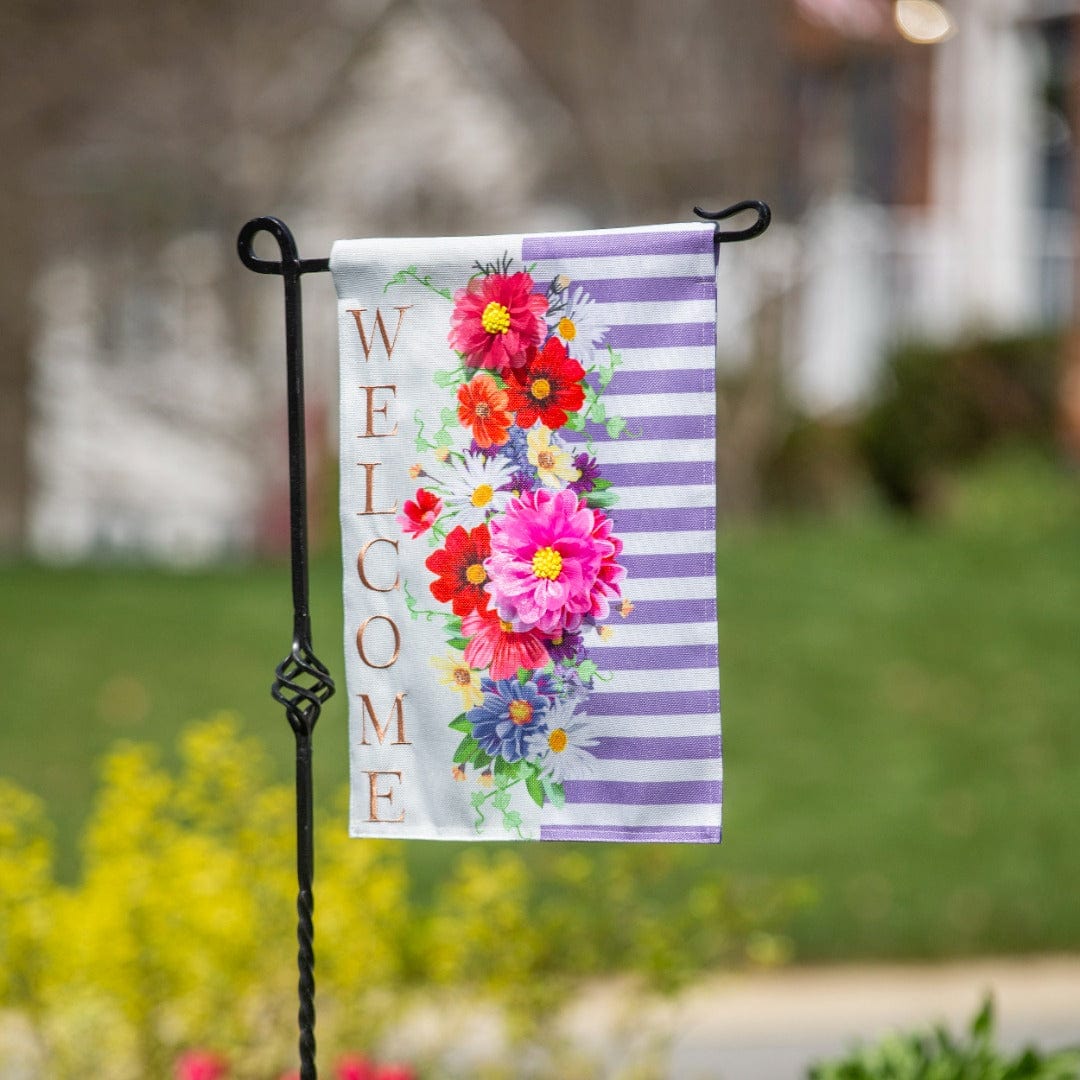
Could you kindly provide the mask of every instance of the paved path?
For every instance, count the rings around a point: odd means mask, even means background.
[[[802,1080],[811,1061],[837,1056],[858,1041],[871,1041],[891,1030],[921,1028],[942,1020],[957,1034],[967,1026],[988,990],[994,993],[999,1044],[1012,1050],[1032,1042],[1044,1049],[1080,1044],[1080,957],[992,960],[929,966],[795,968],[760,974],[731,975],[703,981],[674,999],[643,1003],[616,985],[599,986],[577,1005],[569,1022],[575,1039],[594,1047],[607,1061],[628,1062],[647,1054],[650,1046],[668,1062],[667,1074],[680,1080]],[[673,1033],[665,1048],[665,1033]]]

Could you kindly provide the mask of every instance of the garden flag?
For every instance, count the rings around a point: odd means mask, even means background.
[[[718,842],[722,787],[715,587],[714,353],[716,300],[713,226],[698,223],[566,234],[337,242],[330,261],[340,305],[341,501],[351,780],[350,834],[419,839],[513,839]]]

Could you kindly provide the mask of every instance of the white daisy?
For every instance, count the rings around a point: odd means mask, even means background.
[[[471,529],[484,522],[493,514],[504,511],[513,494],[508,490],[499,490],[511,481],[514,472],[513,465],[503,457],[490,458],[480,455],[472,456],[467,453],[462,458],[450,457],[438,470],[439,485],[445,493],[444,504],[455,525]]]
[[[595,772],[595,759],[592,750],[598,743],[594,725],[588,716],[574,714],[582,699],[576,696],[560,700],[547,712],[542,729],[529,737],[526,746],[527,757],[539,761],[542,770],[557,784]]]
[[[601,323],[598,307],[583,289],[579,287],[575,289],[566,289],[564,303],[555,305],[556,310],[548,317],[551,331],[564,345],[569,355],[586,366],[594,360],[594,354],[597,349],[603,350],[603,341],[610,328]]]

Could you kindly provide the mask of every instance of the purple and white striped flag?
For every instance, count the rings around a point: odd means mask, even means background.
[[[350,704],[351,834],[360,837],[719,842],[722,788],[715,582],[714,362],[716,303],[713,227],[681,225],[548,235],[338,242],[330,260],[339,300],[341,376],[341,483],[347,680]]]

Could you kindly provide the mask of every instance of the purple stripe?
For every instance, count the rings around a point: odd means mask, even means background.
[[[714,322],[682,323],[657,323],[616,325],[610,327],[604,342],[615,349],[646,348],[660,348],[716,345],[716,328]]]
[[[661,671],[716,667],[718,663],[717,646],[712,644],[668,645],[619,647],[594,647],[589,654],[602,671],[654,670]]]
[[[569,291],[572,296],[580,287],[595,302],[675,301],[712,298],[715,291],[715,279],[711,277],[644,277],[572,280]]]
[[[606,256],[696,254],[712,253],[713,245],[713,233],[711,229],[689,229],[674,231],[614,231],[536,236],[524,236],[522,242],[522,259],[527,262],[532,260]]]
[[[712,413],[701,415],[645,417],[630,418],[619,437],[644,440],[666,440],[712,438],[715,434],[715,417]],[[572,431],[566,428],[560,429],[559,434],[568,442],[584,442],[589,439],[599,442],[612,441],[604,425],[588,422],[584,431]]]
[[[646,600],[637,601],[626,621],[632,624],[641,624],[645,625],[702,622],[712,622],[716,620],[716,601],[712,597],[697,599]]]
[[[701,735],[697,736],[651,738],[611,737],[602,739],[592,752],[595,757],[602,760],[649,761],[697,760],[718,759],[721,755],[721,743],[719,735]]]
[[[605,395],[658,394],[711,392],[716,388],[713,369],[692,369],[633,371],[618,370],[606,388],[602,391]],[[586,378],[594,390],[599,390],[599,378],[595,374]]]
[[[713,690],[691,690],[686,691],[630,692],[617,693],[594,691],[589,697],[582,711],[591,716],[628,716],[681,715],[715,713],[719,711],[719,694]]]
[[[707,484],[715,482],[715,466],[713,462],[679,462],[648,463],[623,463],[607,464],[602,467],[602,475],[617,487],[690,485],[695,484]]]
[[[613,520],[615,533],[710,531],[715,528],[715,507],[703,507],[620,510],[616,507],[609,513]]]
[[[721,803],[721,785],[719,781],[693,780],[669,781],[646,781],[642,782],[624,781],[591,780],[587,781],[566,781],[564,787],[567,804],[665,805],[716,804]]]
[[[625,567],[628,577],[633,580],[661,578],[675,578],[705,576],[715,574],[715,554],[711,552],[687,554],[665,554],[619,555],[618,562]]]
[[[719,826],[624,826],[576,825],[541,825],[541,841],[615,841],[648,843],[657,842],[711,843],[719,843],[721,839],[721,830]]]

